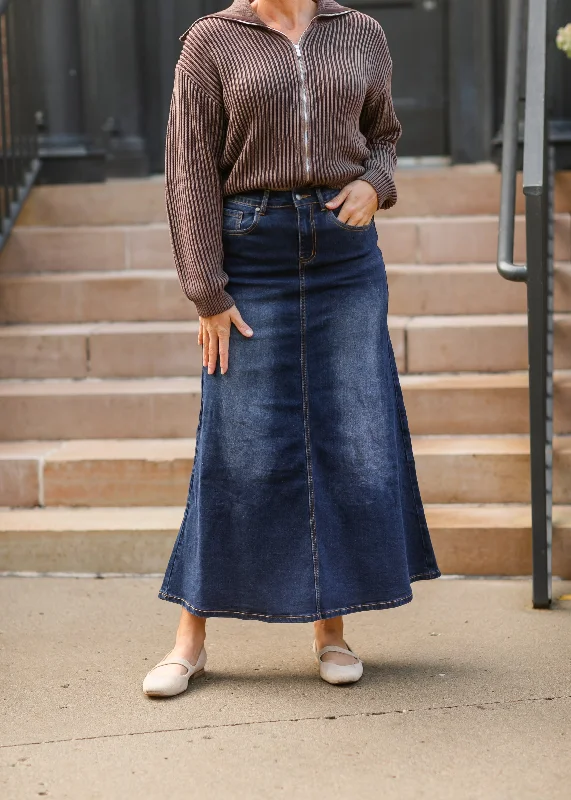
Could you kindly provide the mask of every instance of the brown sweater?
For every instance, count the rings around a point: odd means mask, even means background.
[[[235,0],[227,9],[200,17],[180,38],[184,45],[176,68],[167,130],[165,160],[166,202],[173,254],[182,287],[202,317],[217,314],[233,305],[233,298],[224,290],[229,277],[223,270],[222,221],[223,196],[258,188],[283,189],[324,185],[339,188],[358,178],[369,181],[377,192],[379,208],[388,209],[397,201],[393,173],[396,164],[395,145],[402,131],[391,100],[392,63],[383,29],[372,17],[329,0],[317,0],[317,12],[296,46],[286,35],[266,25],[250,6],[250,0]]]

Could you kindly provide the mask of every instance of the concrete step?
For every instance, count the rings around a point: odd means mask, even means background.
[[[0,381],[0,440],[10,441],[25,440],[165,438],[190,437],[195,433],[200,403],[200,377],[123,380],[85,380]],[[528,377],[525,371],[501,374],[462,373],[458,374],[402,375],[401,381],[412,433],[420,435],[449,434],[515,434],[528,432]],[[556,433],[571,433],[571,371],[557,371],[555,377],[554,406]]]
[[[28,507],[41,506],[171,506],[185,503],[194,455],[195,439],[78,440],[63,442],[0,442],[0,506]],[[530,501],[530,474],[528,436],[415,436],[413,443],[422,498],[428,503],[525,503]],[[571,437],[556,437],[554,444],[554,501],[571,505]]]
[[[57,324],[111,321],[186,321],[197,318],[194,306],[183,294],[176,273],[161,271],[145,271],[129,272],[124,270],[117,272],[80,272],[67,274],[11,275],[0,277],[0,323]]]
[[[530,503],[530,452],[529,439],[527,435],[459,436],[413,436],[413,445],[422,499],[428,503],[450,504],[469,503]],[[571,504],[571,436],[555,436],[554,441],[554,503]]]
[[[95,377],[107,378],[199,376],[202,366],[201,349],[197,344],[198,321],[189,322],[93,323],[70,325],[16,325],[0,326],[0,379],[76,378]],[[389,317],[389,327],[400,373],[423,373],[463,371],[500,372],[526,369],[528,364],[527,319],[524,314],[475,316]],[[557,314],[555,320],[555,364],[558,369],[571,369],[571,314]]]
[[[66,225],[31,227],[20,225],[15,227],[0,258],[0,272],[9,273],[68,272],[83,271],[103,271],[154,269],[173,269],[174,265],[168,229],[165,223],[132,226],[111,223],[103,226],[85,225],[74,227]]]
[[[194,306],[184,295],[174,271],[103,272],[82,272],[66,274],[6,275],[0,277],[0,324],[69,324],[93,322],[186,321],[198,318]],[[390,313],[395,316],[499,314],[526,313],[526,286],[502,280],[493,265],[439,265],[435,266],[401,265],[387,267],[390,296]],[[555,307],[558,312],[571,312],[571,264],[558,264],[555,277]]]
[[[171,244],[166,223],[137,226],[112,225],[99,227],[35,227],[19,226],[15,228],[0,259],[0,271],[5,273],[70,272],[81,270],[100,271],[116,270],[173,269]],[[497,252],[498,216],[386,217],[383,211],[376,214],[378,242],[387,264],[463,264],[495,262]],[[571,214],[565,213],[556,215],[554,230],[556,260],[571,261]],[[515,260],[525,262],[525,218],[518,215],[515,225]]]
[[[77,226],[134,225],[166,222],[163,174],[144,179],[110,180],[100,184],[78,184],[34,187],[19,218],[19,226]],[[460,165],[447,168],[433,168],[397,169],[395,176],[399,199],[397,205],[382,216],[415,216],[432,215],[436,211],[442,215],[490,215],[499,213],[500,175],[494,164]],[[558,172],[555,181],[555,202],[557,211],[571,211],[571,172]],[[518,176],[517,210],[520,215],[524,212],[524,198],[521,188],[521,172]]]
[[[9,441],[24,439],[54,440],[84,438],[171,438],[194,435],[200,406],[200,377],[183,378],[163,378],[132,380],[102,380],[92,379],[78,380],[10,381],[0,382],[0,440]]]
[[[40,378],[133,377],[169,377],[199,375],[202,367],[202,353],[197,344],[198,321],[186,322],[100,323],[78,325],[16,325],[0,327],[0,378],[13,378],[36,379]]]
[[[191,322],[93,323],[70,325],[16,325],[0,326],[0,379],[78,378],[95,377],[101,378],[184,377],[200,375],[202,367],[202,349],[197,344],[198,321]],[[405,349],[404,342],[406,318],[389,317],[389,325],[398,368],[405,372]]]
[[[452,372],[461,371],[498,372],[528,369],[527,315],[523,314],[429,316],[409,318],[405,324],[405,335],[406,371],[412,373]],[[571,314],[556,314],[554,322],[555,330],[555,368],[566,369],[571,368]]]
[[[3,571],[21,571],[93,573],[164,573],[183,515],[183,506],[160,508],[141,508],[0,510],[0,561]],[[426,505],[427,519],[440,568],[444,574],[489,575],[528,575],[531,571],[531,517],[529,505],[452,506]],[[571,505],[554,507],[553,573],[564,578],[571,578]]]

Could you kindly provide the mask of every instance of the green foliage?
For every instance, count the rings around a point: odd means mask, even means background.
[[[557,47],[565,53],[567,57],[571,59],[571,23],[568,23],[566,26],[559,29],[557,34],[556,41]]]

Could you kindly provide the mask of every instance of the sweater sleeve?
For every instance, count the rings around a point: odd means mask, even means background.
[[[360,127],[367,140],[370,156],[364,161],[365,173],[359,178],[370,182],[377,192],[379,209],[388,209],[397,202],[397,193],[393,175],[397,163],[396,144],[402,133],[402,127],[395,113],[391,95],[392,62],[384,33],[382,33],[382,46],[377,63],[379,67],[377,78],[371,82],[360,117]]]
[[[187,296],[195,305],[199,315],[205,317],[220,313],[234,305],[234,300],[224,289],[229,277],[223,270],[222,221],[222,194],[219,162],[224,140],[224,107],[194,81],[181,66],[176,66],[166,135],[165,158],[165,187],[167,215],[173,255],[182,288]]]

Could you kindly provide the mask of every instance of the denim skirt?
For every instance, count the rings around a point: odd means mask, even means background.
[[[324,207],[339,191],[325,186],[287,190],[259,189],[223,198],[224,270],[229,278],[227,289],[254,335],[247,339],[232,325],[227,373],[201,371],[202,398],[196,434],[196,448],[186,506],[158,596],[202,617],[230,617],[271,622],[303,622],[407,604],[412,598],[411,582],[440,577],[421,500],[404,403],[387,324],[388,290],[385,267],[373,218],[364,226],[351,226],[338,219],[339,211]]]

